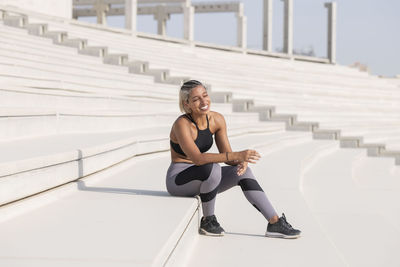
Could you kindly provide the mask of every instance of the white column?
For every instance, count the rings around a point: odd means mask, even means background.
[[[329,59],[331,63],[335,64],[336,62],[336,22],[337,8],[337,4],[336,2],[332,2],[330,3],[325,3],[325,6],[328,10],[328,32],[327,49],[328,59]]]
[[[237,45],[242,48],[247,48],[247,19],[245,15],[244,17],[244,7],[243,3],[240,3],[238,12],[236,13],[237,19]]]
[[[125,0],[125,28],[136,32],[137,11],[137,0]]]
[[[292,55],[293,51],[293,0],[282,0],[284,3],[284,35],[283,52],[289,54],[287,55]]]
[[[263,50],[270,52],[272,51],[272,28],[273,8],[273,0],[264,0],[263,11]]]
[[[96,11],[97,19],[97,23],[102,25],[106,25],[106,13],[109,9],[109,5],[108,4],[104,4],[102,0],[96,0],[96,1],[93,6]]]
[[[191,1],[189,0],[185,0],[187,1],[181,5],[183,5],[184,21],[184,39],[188,40],[189,41],[193,41],[194,39],[194,8],[195,7],[191,6]]]
[[[158,27],[158,34],[164,36],[166,35],[166,25],[167,21],[169,18],[169,14],[167,14],[165,10],[165,6],[164,4],[162,5],[158,5],[156,9],[156,13],[154,16],[154,17],[157,21]]]

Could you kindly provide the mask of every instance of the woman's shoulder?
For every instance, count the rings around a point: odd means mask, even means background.
[[[175,120],[173,124],[173,128],[177,126],[180,127],[181,127],[185,125],[190,125],[191,122],[189,116],[188,118],[187,114],[183,114],[181,115]]]
[[[224,116],[221,113],[213,111],[210,111],[209,115],[210,124],[210,128],[211,132],[215,133],[222,129],[226,129],[226,124]]]
[[[221,123],[225,121],[224,117],[221,113],[214,111],[210,111],[209,115],[210,114],[209,118],[210,116],[210,119],[212,119],[217,123]]]

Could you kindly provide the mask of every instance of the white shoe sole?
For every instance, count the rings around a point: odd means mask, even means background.
[[[276,238],[291,239],[295,239],[300,237],[302,235],[298,234],[300,235],[285,235],[280,233],[270,232],[266,232],[265,236],[267,237]]]
[[[217,234],[208,232],[203,229],[200,228],[199,230],[199,234],[203,235],[212,236],[224,236],[224,232],[220,233],[222,234]]]

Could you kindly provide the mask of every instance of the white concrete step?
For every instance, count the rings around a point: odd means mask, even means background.
[[[139,98],[141,97],[162,100],[177,100],[177,93],[178,89],[176,87],[168,89],[170,87],[161,88],[157,85],[153,83],[153,85],[145,85],[133,82],[131,87],[121,89],[117,81],[113,87],[112,85],[104,86],[104,84],[97,84],[90,81],[80,81],[56,79],[48,77],[42,77],[30,74],[24,74],[16,73],[7,69],[2,73],[0,67],[0,78],[4,83],[1,88],[8,89],[23,87],[35,88],[33,90],[41,92],[62,92],[66,93],[70,92],[74,94],[86,94],[86,96],[95,96],[104,97],[104,96],[128,98]],[[46,73],[47,76],[50,73]]]
[[[384,261],[394,266],[399,263],[395,249],[398,245],[399,225],[398,201],[393,193],[378,200],[384,192],[379,189],[375,194],[370,191],[378,189],[373,184],[379,184],[382,179],[391,191],[398,193],[399,183],[397,177],[399,168],[388,164],[387,160],[380,161],[376,164],[359,151],[344,151],[339,149],[337,144],[326,142],[318,143],[312,142],[289,147],[270,154],[253,167],[253,173],[267,175],[258,179],[273,204],[286,213],[291,224],[303,230],[303,234],[301,238],[292,242],[285,240],[268,239],[263,236],[267,224],[264,219],[244,198],[240,189],[229,191],[219,196],[217,202],[217,215],[220,222],[227,232],[226,236],[222,238],[199,237],[188,265],[193,266],[221,266],[242,265],[263,266],[266,262],[282,266],[308,266],[313,265],[336,266],[360,265]],[[367,170],[363,171],[363,176],[356,179],[363,179],[368,174],[363,186],[374,198],[366,199],[351,185],[356,177],[350,178],[347,174],[355,173],[351,166],[360,161],[367,160],[371,173]],[[367,234],[376,224],[374,217],[384,224],[386,234]],[[389,168],[391,174],[379,172],[383,164]],[[279,167],[284,158],[292,167]],[[377,210],[381,210],[378,214],[372,214]],[[287,257],[288,253],[295,257]],[[354,235],[358,238],[348,238]],[[380,245],[385,243],[385,249]],[[365,250],[370,252],[365,256]],[[365,168],[360,165],[359,170]],[[300,158],[294,161],[295,156]],[[362,204],[362,209],[357,205]],[[313,253],[307,253],[311,249]],[[382,222],[383,213],[385,218]],[[235,207],[233,212],[231,206]]]
[[[67,89],[46,87],[38,88],[11,85],[3,83],[0,87],[0,106],[5,107],[36,108],[65,109],[115,110],[136,111],[149,111],[154,110],[154,106],[161,110],[172,111],[178,112],[179,109],[177,100],[163,100],[155,98],[150,92],[146,98],[146,95],[134,97],[122,96],[112,96],[104,94],[93,94],[71,91]],[[229,112],[233,109],[230,104],[216,103],[212,107],[225,112]]]
[[[78,29],[83,32],[87,35],[93,34],[97,29],[97,31],[102,30],[102,36],[109,37],[107,36],[112,34],[112,32],[104,27],[93,26],[89,23],[79,22],[73,22],[74,25],[80,25],[85,26]],[[117,35],[113,34],[115,35],[113,36],[116,40],[121,41],[125,39],[129,39],[129,36],[122,34]],[[293,64],[290,62],[286,61],[282,61],[281,65],[288,65],[292,66]],[[166,44],[170,47],[179,47],[179,44],[174,44],[168,43]],[[342,70],[342,73],[347,74],[352,71],[348,68],[343,72]],[[321,68],[326,68],[326,66],[315,66],[315,69]],[[305,65],[306,62],[298,62],[299,66]],[[148,44],[147,42],[145,45],[150,46],[152,40],[148,40]],[[273,61],[278,61],[275,59],[271,58],[266,62]],[[68,23],[63,24],[65,25],[61,25],[59,26],[69,27]],[[353,71],[352,73],[359,75],[360,75],[358,71]],[[345,67],[339,66],[341,67],[339,67],[335,69],[341,70]],[[234,53],[230,53],[234,57],[238,57]],[[145,37],[143,41],[147,40]],[[155,36],[154,34],[155,38],[157,38],[156,34]],[[212,49],[211,52],[213,52]],[[217,52],[220,53],[220,51]]]
[[[393,161],[387,158],[379,158],[379,159],[360,157],[353,162],[352,169],[353,179],[358,188],[368,191],[372,195],[374,203],[372,203],[373,207],[376,207],[385,219],[388,222],[400,232],[400,216],[397,215],[400,213],[400,207],[397,203],[400,189],[400,167],[396,165],[393,165]],[[393,203],[393,205],[388,205],[388,203]]]
[[[0,137],[4,140],[9,140],[46,135],[72,133],[83,133],[107,131],[107,132],[118,131],[125,131],[140,127],[153,127],[162,124],[172,125],[173,121],[179,116],[179,112],[161,112],[157,111],[141,112],[123,112],[119,111],[113,112],[105,110],[96,111],[84,110],[65,110],[67,111],[44,109],[37,110],[19,109],[8,109],[1,112],[0,119]],[[254,113],[233,113],[225,115],[227,124],[246,123],[259,123],[258,114]]]
[[[121,77],[133,77],[127,71],[127,70],[120,67],[108,64],[103,64],[103,60],[99,58],[79,54],[75,51],[74,53],[63,53],[69,48],[54,46],[60,48],[56,51],[53,51],[44,46],[39,52],[35,47],[36,46],[30,47],[24,46],[19,43],[15,43],[11,42],[7,43],[1,42],[0,46],[4,52],[0,53],[2,61],[12,60],[12,62],[19,63],[35,63],[41,66],[40,63],[44,64],[45,68],[49,64],[59,68],[75,67],[87,72],[88,70],[99,71],[105,73],[105,71],[116,74]],[[151,78],[144,76],[138,76],[145,80],[151,80]],[[30,38],[25,41],[30,43]],[[9,42],[9,39],[5,40]],[[38,44],[37,46],[42,46]]]
[[[82,177],[96,172],[137,155],[162,151],[167,151],[169,148],[168,139],[163,135],[151,132],[144,136],[135,136],[106,143],[103,143],[88,147],[72,147],[66,151],[59,153],[30,158],[2,163],[0,184],[0,206],[23,198],[61,185],[75,180]]]
[[[306,65],[302,62],[297,65]],[[325,68],[325,69],[328,67],[324,66],[319,67],[321,68]],[[342,70],[343,68],[343,67],[341,68],[337,68],[338,70]],[[101,27],[100,27],[96,27],[94,28],[101,29]],[[82,28],[84,29],[82,30],[86,30],[88,31],[89,29]],[[104,34],[107,34],[106,30],[105,32],[104,30]],[[316,66],[313,68],[317,68],[320,66]],[[288,64],[288,62],[285,62],[285,64]],[[345,69],[348,71],[346,72],[350,72],[347,70],[349,68]],[[353,72],[356,73],[360,73],[358,72]],[[80,23],[76,23],[74,24],[78,24]],[[123,36],[122,34],[121,36]],[[290,62],[289,64],[291,64]]]
[[[65,27],[65,25],[57,25],[62,28],[63,27]]]
[[[93,32],[93,30],[91,31],[92,30],[85,28],[87,29],[80,29],[78,30],[83,32],[82,33],[84,32],[86,36],[91,36],[92,38],[96,38],[96,36]],[[140,41],[145,42],[147,41],[147,43],[144,43],[142,46],[150,47],[152,43],[154,47],[155,46],[157,45],[157,41],[153,41],[153,43],[150,42],[153,40],[143,40],[139,39]],[[75,29],[75,31],[77,31],[76,27],[72,27],[66,28],[69,26],[67,25],[58,25],[61,27],[65,27],[62,29],[67,30],[71,30]],[[128,38],[124,36],[118,36],[122,45],[123,41],[124,42],[123,38],[125,37],[125,40]],[[169,54],[173,55],[173,49],[171,50],[170,48]],[[175,46],[172,44],[167,47],[173,47],[178,46],[180,45],[175,45]],[[182,50],[178,52],[178,53],[182,53]],[[92,36],[90,34],[91,32]],[[126,43],[128,42],[126,41],[125,41]],[[54,26],[56,26],[55,24]],[[99,38],[98,36],[97,38]],[[233,56],[235,56],[234,54]],[[200,53],[201,55],[201,52]]]
[[[53,56],[46,53],[46,55],[34,54],[28,54],[25,50],[17,51],[6,48],[0,44],[0,48],[3,48],[3,52],[0,52],[0,59],[3,65],[7,63],[17,66],[22,66],[42,69],[46,69],[66,73],[78,73],[83,76],[85,75],[89,77],[94,75],[101,76],[104,78],[108,77],[112,79],[124,81],[131,81],[135,78],[138,82],[149,83],[153,81],[150,77],[142,75],[129,74],[127,70],[117,66],[106,67],[109,65],[105,65],[100,61],[96,62],[96,64],[91,63],[91,64],[81,60],[75,60],[80,59],[80,55],[75,55],[67,57]]]
[[[267,223],[264,217],[248,203],[240,189],[236,188],[217,196],[216,209],[217,218],[226,231],[226,236],[219,238],[212,238],[204,236],[199,236],[187,266],[264,266],[269,264],[280,266],[345,266],[345,262],[326,236],[309,210],[303,198],[299,189],[300,178],[299,174],[302,168],[304,160],[316,150],[320,149],[325,150],[338,149],[337,143],[330,141],[304,141],[300,144],[282,145],[281,149],[274,151],[269,151],[269,147],[259,149],[263,156],[259,162],[251,167],[261,186],[278,213],[284,212],[292,225],[302,230],[302,237],[296,240],[286,240],[266,238],[265,234]]]
[[[284,105],[285,101],[290,108],[289,103],[296,99],[302,101],[296,104],[302,106],[313,101],[315,105],[326,104],[326,102],[330,102],[332,107],[343,107],[361,106],[361,104],[373,105],[377,105],[385,103],[392,104],[396,107],[395,103],[398,103],[399,99],[398,94],[385,94],[382,92],[380,95],[368,93],[359,94],[350,92],[350,88],[346,88],[347,92],[343,93],[337,90],[331,92],[322,87],[317,90],[311,90],[297,86],[291,86],[285,85],[282,81],[278,87],[278,85],[274,85],[269,82],[265,85],[248,84],[232,86],[228,84],[212,82],[218,87],[216,88],[226,88],[238,95],[251,95],[258,101],[281,101]],[[357,98],[357,101],[351,101],[351,98]]]
[[[321,156],[314,165],[302,174],[302,187],[304,197],[312,213],[323,229],[329,239],[339,252],[347,264],[351,266],[378,265],[383,262],[387,265],[394,266],[400,264],[397,254],[400,234],[399,230],[399,189],[397,180],[385,175],[387,171],[380,171],[381,164],[377,165],[373,164],[368,168],[372,172],[367,176],[365,172],[363,176],[354,176],[354,166],[360,164],[360,157],[364,162],[365,156],[362,151],[349,149],[351,150],[340,150]],[[384,185],[390,183],[393,191],[383,190],[379,187],[373,186],[381,181]],[[386,164],[385,159],[377,159]],[[362,183],[359,179],[365,179]]]
[[[71,265],[88,266],[163,266],[182,238],[182,234],[188,235],[191,240],[197,235],[198,219],[197,215],[198,201],[194,198],[179,198],[169,196],[165,189],[165,173],[169,163],[169,156],[165,153],[160,156],[154,155],[139,160],[133,159],[119,166],[71,184],[63,188],[25,200],[24,207],[20,207],[20,214],[1,221],[0,264],[7,266],[24,266],[28,261],[29,265],[52,266]],[[13,213],[3,206],[0,210],[0,216]],[[187,244],[182,244],[183,250]]]
[[[132,96],[111,96],[106,94],[96,93],[87,93],[72,91],[60,88],[45,87],[37,88],[11,85],[8,83],[0,85],[0,106],[4,107],[39,108],[47,108],[59,110],[68,109],[77,109],[81,110],[85,109],[96,110],[117,110],[130,112],[135,111],[153,111],[156,109],[165,112],[179,112],[179,106],[177,98],[172,100],[162,99],[162,94],[159,94],[161,97],[146,91],[143,95]],[[228,103],[212,103],[212,109],[223,114],[232,113],[232,104]]]
[[[2,235],[0,261],[6,264],[22,265],[25,259],[30,258],[30,262],[41,265],[49,264],[53,266],[67,259],[81,266],[98,266],[102,264],[112,264],[116,266],[136,266],[163,265],[168,259],[174,263],[182,262],[190,249],[193,241],[197,236],[198,223],[197,212],[197,199],[169,197],[165,190],[165,174],[169,161],[169,154],[161,154],[160,158],[153,155],[141,157],[146,159],[136,163],[134,159],[81,180],[0,208],[0,218]],[[311,136],[301,133],[274,133],[276,134],[250,135],[251,142],[244,143],[242,138],[231,138],[233,148],[269,142],[276,145],[279,140],[286,140],[291,143],[309,141]],[[36,242],[36,234],[41,234],[41,242],[32,248],[32,242]],[[62,229],[67,229],[54,236],[51,229]],[[76,235],[83,236],[78,245],[74,243]],[[37,231],[38,227],[46,230],[49,234]],[[58,238],[59,246],[54,246],[54,238]],[[45,260],[41,260],[43,255],[52,255]],[[160,225],[158,224],[168,218],[168,223]],[[85,168],[86,163],[82,162],[82,167]],[[172,255],[178,250],[179,255]],[[143,244],[144,239],[150,241]],[[132,253],[133,248],[138,253]],[[10,244],[10,239],[15,240]],[[86,248],[83,253],[82,248]],[[16,230],[19,234],[15,235]]]
[[[157,127],[149,128],[141,128],[134,130],[122,132],[82,134],[55,135],[0,143],[1,151],[8,151],[0,160],[0,184],[0,206],[31,195],[75,180],[83,176],[96,172],[137,155],[169,150],[169,136],[170,124],[161,124]],[[254,133],[275,134],[284,132],[284,125],[277,123],[273,124],[269,123],[246,124],[242,123],[229,124],[229,136],[235,137]]]
[[[171,86],[162,88],[159,86],[154,86],[154,82],[143,84],[139,82],[135,84],[135,79],[128,81],[122,81],[96,75],[89,76],[85,75],[79,75],[75,69],[68,72],[65,72],[61,70],[51,70],[47,67],[44,69],[33,69],[29,66],[25,65],[13,65],[4,63],[0,63],[0,75],[14,81],[18,78],[25,79],[46,79],[52,81],[61,81],[67,83],[74,84],[76,86],[66,85],[72,89],[77,88],[76,84],[81,84],[81,88],[85,90],[85,85],[91,86],[85,91],[95,91],[99,93],[118,94],[123,94],[128,95],[129,93],[134,94],[136,89],[147,92],[157,92],[161,98],[160,93],[162,93],[166,96],[172,97],[172,96],[176,97],[177,93],[177,86]],[[145,90],[148,88],[153,88],[153,90]],[[20,85],[25,85],[27,84],[17,83]],[[97,86],[97,90],[93,90],[96,88]]]
[[[58,134],[42,136],[34,138],[28,138],[6,142],[0,142],[0,147],[2,151],[7,152],[0,155],[0,160],[1,164],[10,163],[17,161],[27,160],[40,157],[49,156],[57,154],[69,152],[78,149],[86,149],[135,137],[143,137],[148,135],[157,134],[166,138],[167,138],[170,130],[170,125],[164,125],[148,128],[143,127],[134,129],[129,131],[111,132],[80,133],[68,134]]]
[[[400,108],[395,106],[389,107],[383,105],[371,110],[357,105],[349,106],[344,109],[339,106],[333,106],[327,107],[319,104],[314,105],[306,103],[295,107],[290,107],[283,103],[278,105],[277,111],[284,113],[298,113],[298,116],[307,119],[312,119],[318,117],[329,119],[333,119],[344,120],[348,117],[353,118],[362,119],[366,117],[370,117],[386,115],[389,118],[394,118],[399,121],[400,117],[396,112]]]
[[[0,142],[0,150],[5,152],[0,155],[0,163],[4,164],[43,156],[68,152],[75,149],[84,149],[135,137],[142,137],[156,133],[158,135],[168,139],[171,127],[169,124],[164,123],[153,127],[139,127],[129,131],[111,132],[78,133],[49,135],[32,138],[28,138],[12,141],[4,142]],[[228,134],[230,137],[243,136],[244,134],[267,133],[283,133],[285,130],[283,123],[275,122],[263,122],[259,123],[232,123],[228,124]]]
[[[161,114],[157,112],[149,113],[127,113],[113,114],[105,112],[76,112],[62,113],[55,111],[25,112],[21,113],[13,115],[5,114],[0,118],[0,135],[3,140],[8,140],[54,134],[95,132],[104,131],[124,131],[132,129],[136,127],[148,127],[155,126],[161,122],[168,123],[172,123],[179,113],[167,113]]]
[[[254,73],[256,77],[260,75],[261,75],[261,71],[262,69],[264,75],[268,74],[268,72],[275,71],[275,70],[277,66],[273,67],[259,68],[258,69],[254,67],[254,62],[255,58],[250,58],[254,61],[253,62],[249,64],[249,56],[244,56],[241,61],[242,65],[241,66],[245,66],[246,67],[242,69],[244,70],[248,70],[251,77],[252,72],[253,73]],[[314,64],[313,68],[310,68],[311,71],[304,73],[291,69],[290,68],[291,74],[287,71],[281,76],[287,78],[285,79],[289,79],[292,77],[296,77],[297,73],[299,73],[299,79],[300,77],[302,81],[303,80],[307,79],[307,75],[309,76],[314,74],[315,69],[319,67]],[[224,51],[219,51],[218,54],[220,54],[213,57],[208,58],[207,61],[211,58],[213,59],[213,62],[216,62],[219,58],[222,66],[223,62],[225,62],[229,66],[233,66],[239,63],[235,62],[235,63],[228,61],[232,58],[236,56],[235,55],[227,56],[229,55],[224,55]],[[181,67],[185,65],[189,65],[187,64],[191,62],[186,62],[174,60],[173,63],[175,67],[170,69],[174,71],[181,71]],[[331,71],[329,72],[322,73],[325,74],[325,75],[329,73],[326,78],[330,79],[334,77],[335,73]],[[207,49],[202,51],[197,51],[197,54],[202,54],[204,55],[208,53]],[[146,49],[149,51],[151,47],[150,45],[146,45],[146,47],[143,43],[142,47],[142,49]],[[320,80],[322,80],[326,81],[326,79],[321,79],[321,74],[320,74],[313,75]],[[155,62],[153,62],[153,64],[157,64],[156,62],[161,60],[162,58],[160,57],[158,58],[154,58]],[[202,60],[191,64],[198,64],[202,63],[206,61],[201,58]],[[165,68],[167,66],[168,62],[164,56],[165,59],[163,63]],[[154,48],[157,44],[157,41],[151,40],[147,41],[149,42],[153,41],[153,43]],[[256,62],[260,64],[262,64],[261,60],[266,61],[268,61],[268,59],[260,59],[260,62]],[[174,55],[173,50],[169,49],[169,54]],[[363,80],[358,80],[356,84],[361,84],[359,83]],[[189,70],[194,69],[197,67],[192,67],[194,68],[186,69]],[[199,69],[202,69],[202,66],[198,66]],[[141,38],[138,40],[143,42]],[[139,48],[138,44],[136,48]],[[180,67],[176,67],[177,64]],[[335,67],[332,67],[333,71]],[[364,80],[366,79],[363,76]],[[191,57],[187,57],[185,58],[189,58]],[[150,60],[149,58],[146,60]],[[293,64],[294,66],[297,64]],[[243,76],[247,76],[249,75],[245,75]],[[369,86],[369,84],[365,85]],[[145,50],[141,51],[144,52]],[[137,41],[136,44],[138,43]],[[223,54],[223,59],[222,57]],[[246,61],[247,58],[247,63]]]

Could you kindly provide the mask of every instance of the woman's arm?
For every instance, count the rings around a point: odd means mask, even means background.
[[[229,161],[248,162],[255,163],[259,159],[260,155],[254,150],[246,150],[239,152],[231,152],[230,146],[228,141],[229,150],[218,153],[201,153],[195,143],[191,135],[191,124],[188,120],[182,119],[178,119],[175,123],[173,127],[173,131],[176,138],[179,144],[183,151],[192,162],[196,165],[203,165],[209,163],[220,163]],[[221,121],[217,119],[216,126],[216,130],[220,129],[224,125],[220,125]],[[226,124],[225,127],[225,132],[226,130]],[[223,119],[222,115],[220,115],[222,118]],[[218,141],[217,144],[218,147]]]
[[[226,161],[226,153],[201,153],[195,143],[191,135],[191,122],[185,119],[180,119],[175,122],[173,128],[174,134],[181,148],[188,158],[196,165],[203,165],[209,163],[220,163]]]
[[[220,114],[214,111],[215,117],[214,115],[215,126],[216,124],[215,136],[216,144],[220,153],[226,153],[227,157],[227,161],[225,163],[233,166],[240,165],[240,169],[245,171],[247,167],[247,163],[255,163],[260,157],[259,153],[254,150],[246,150],[238,152],[233,152],[227,135],[227,130],[226,123],[224,117]]]
[[[215,135],[215,139],[218,150],[220,153],[224,153],[228,152],[227,157],[228,155],[228,157],[227,161],[225,161],[226,164],[234,166],[240,163],[239,162],[239,161],[233,159],[232,149],[227,135],[227,131],[226,122],[222,114],[215,112],[214,120],[217,128],[216,127]],[[230,158],[229,155],[230,155],[232,156]]]

